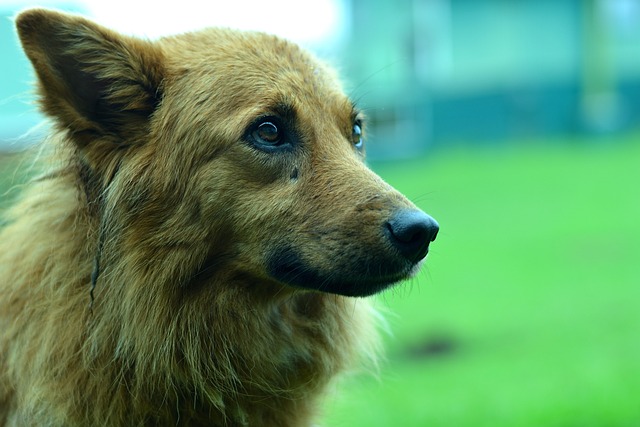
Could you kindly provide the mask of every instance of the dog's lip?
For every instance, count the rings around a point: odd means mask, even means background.
[[[271,277],[282,283],[295,287],[348,296],[360,297],[369,296],[382,291],[396,283],[410,278],[416,274],[422,262],[396,261],[390,264],[378,264],[378,274],[371,274],[377,269],[372,264],[368,263],[359,268],[334,269],[329,271],[318,270],[304,262],[291,247],[282,247],[268,258],[268,272]]]
[[[355,276],[344,281],[347,283],[361,283],[377,285],[390,285],[412,278],[418,272],[423,261],[421,261],[401,269],[399,271],[391,273],[378,275],[367,275]]]
[[[339,281],[323,283],[316,287],[314,285],[312,288],[322,292],[334,293],[346,296],[355,297],[367,297],[381,292],[391,287],[396,284],[412,277],[410,273],[402,272],[397,274],[381,276],[353,277],[346,277]]]
[[[393,285],[412,278],[417,274],[424,260],[422,260],[410,266],[395,273],[375,276],[361,276],[350,278],[348,277],[344,282],[345,285],[353,284],[356,285],[365,285],[389,287]]]

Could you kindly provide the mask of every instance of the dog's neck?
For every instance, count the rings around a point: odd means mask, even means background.
[[[150,397],[148,405],[158,401],[158,394],[170,389],[175,398],[173,406],[179,408],[183,418],[194,405],[208,407],[206,414],[216,410],[227,421],[245,421],[250,425],[278,425],[282,422],[271,418],[271,408],[291,408],[291,413],[305,417],[313,408],[314,397],[325,388],[327,379],[348,368],[359,352],[372,356],[375,351],[375,342],[370,342],[367,349],[352,347],[357,338],[374,337],[373,330],[362,330],[362,325],[372,325],[371,319],[363,323],[361,317],[371,315],[361,301],[336,296],[305,292],[276,296],[270,301],[247,292],[245,287],[211,282],[208,286],[224,290],[211,305],[199,298],[162,301],[163,297],[147,297],[147,304],[164,304],[169,308],[162,318],[148,318],[145,310],[125,310],[122,314],[123,324],[116,327],[120,334],[113,346],[128,363],[122,367],[126,372],[111,372],[110,376],[125,377],[126,386],[120,391]],[[97,317],[96,328],[89,331],[90,337],[95,333],[95,341],[103,340],[104,326]],[[97,352],[94,363],[101,365],[111,355]],[[112,304],[105,304],[106,313],[115,309]],[[136,330],[132,325],[148,325],[142,330]],[[157,416],[163,419],[171,414],[163,413]],[[130,305],[138,307],[142,300]]]

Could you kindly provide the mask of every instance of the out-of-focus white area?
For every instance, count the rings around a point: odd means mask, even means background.
[[[268,2],[257,0],[182,0],[178,2],[170,2],[142,0],[79,0],[68,2],[41,0],[37,3],[25,1],[8,0],[0,0],[0,7],[12,8],[40,6],[49,7],[71,6],[80,11],[85,15],[104,25],[128,34],[156,38],[164,35],[180,33],[211,26],[220,26],[248,30],[266,31],[307,45],[332,44],[344,36],[346,8],[342,0],[315,0],[310,2],[291,0],[272,0]]]
[[[343,16],[339,3],[335,0],[316,0],[311,2],[295,0],[272,0],[268,2],[257,0],[219,0],[215,1],[183,0],[174,3],[162,2],[119,0],[102,1],[98,0],[84,0],[88,13],[109,27],[126,32],[153,37],[169,34],[178,33],[209,26],[223,26],[249,30],[258,30],[276,34],[306,44],[325,43],[340,36]]]

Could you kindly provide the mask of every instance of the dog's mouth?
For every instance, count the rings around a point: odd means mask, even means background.
[[[297,252],[290,247],[286,246],[273,252],[268,258],[267,265],[270,276],[278,281],[294,287],[353,297],[366,297],[380,292],[401,281],[412,277],[418,270],[421,262],[410,262],[406,260],[377,258],[354,259],[346,265],[333,267],[328,271],[322,271],[311,266],[301,258]]]

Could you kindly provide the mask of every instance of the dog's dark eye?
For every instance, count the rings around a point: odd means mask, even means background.
[[[275,146],[281,143],[282,136],[278,128],[275,124],[270,121],[261,122],[253,131],[252,136],[255,141],[261,144]]]
[[[285,125],[284,121],[278,117],[274,116],[266,116],[258,119],[248,128],[243,138],[255,148],[263,152],[272,153],[291,150],[292,148],[293,134]]]
[[[265,153],[271,154],[289,152],[293,151],[299,143],[299,139],[296,130],[294,117],[286,111],[284,111],[278,114],[258,116],[247,128],[243,136],[244,141],[254,148]]]
[[[363,145],[362,132],[361,122],[356,122],[353,127],[352,132],[352,142],[354,146],[358,149],[361,149]]]

